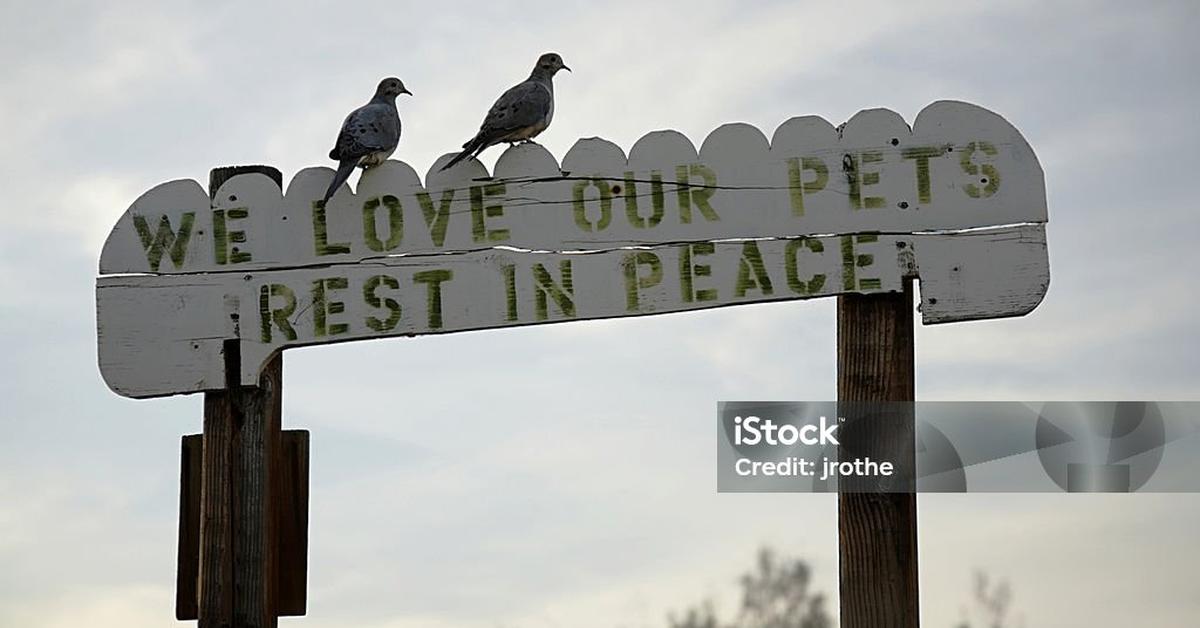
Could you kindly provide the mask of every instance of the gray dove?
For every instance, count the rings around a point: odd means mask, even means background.
[[[328,202],[337,190],[349,177],[355,167],[369,168],[383,163],[396,149],[401,133],[401,123],[396,106],[395,100],[399,94],[411,94],[400,79],[391,76],[381,81],[373,98],[365,105],[354,110],[345,118],[333,149],[329,152],[329,158],[339,162],[335,177],[324,196],[324,202]]]
[[[553,76],[561,69],[571,70],[563,62],[561,56],[555,53],[547,53],[540,56],[529,78],[504,92],[490,109],[475,137],[463,145],[463,150],[440,169],[445,170],[470,156],[476,156],[488,147],[504,142],[512,144],[524,141],[530,141],[549,126],[554,113]]]

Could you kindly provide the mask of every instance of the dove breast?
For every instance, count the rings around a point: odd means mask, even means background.
[[[535,87],[549,93],[549,97],[546,102],[547,107],[544,115],[527,125],[517,129],[505,136],[501,141],[507,141],[512,142],[531,139],[535,137],[545,130],[550,124],[552,120],[554,111],[554,102],[552,90],[541,84],[535,83]]]
[[[393,153],[395,149],[375,151],[360,158],[357,165],[364,168],[378,166],[388,159]]]

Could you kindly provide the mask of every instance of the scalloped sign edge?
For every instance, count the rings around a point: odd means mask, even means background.
[[[599,138],[579,139],[560,162],[537,143],[512,146],[500,156],[492,174],[475,158],[441,172],[449,154],[436,160],[423,181],[410,165],[394,160],[364,172],[355,191],[345,184],[324,207],[318,202],[334,171],[322,166],[302,169],[282,191],[262,174],[241,175],[228,180],[212,199],[198,182],[188,179],[165,182],[144,193],[123,213],[106,240],[99,263],[99,274],[178,274],[276,269],[356,262],[392,256],[458,253],[503,246],[540,251],[587,251],[694,241],[872,232],[895,233],[970,229],[1047,221],[1044,174],[1033,150],[1015,127],[990,110],[958,101],[937,101],[921,110],[911,130],[902,117],[887,109],[863,110],[839,129],[817,116],[793,117],[779,126],[769,141],[759,129],[744,123],[724,124],[710,133],[699,148],[677,131],[654,131],[637,140],[627,154],[617,145]]]

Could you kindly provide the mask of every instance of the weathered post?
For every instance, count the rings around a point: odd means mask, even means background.
[[[837,328],[837,378],[839,406],[848,408],[847,424],[841,433],[842,451],[895,462],[897,468],[912,473],[915,469],[915,426],[910,406],[881,403],[914,401],[914,356],[912,283],[907,280],[903,292],[869,295],[844,295],[838,297]],[[917,513],[915,492],[843,491],[839,495],[840,625],[844,628],[915,628],[918,624]],[[906,480],[915,482],[915,473]]]
[[[257,386],[247,387],[240,384],[240,341],[225,341],[226,390],[205,392],[201,481],[198,617],[200,628],[276,627],[275,605],[276,552],[272,481],[278,473],[273,467],[280,441],[282,398],[282,353],[276,355],[263,369]],[[209,195],[214,198],[223,183],[238,174],[264,173],[282,187],[282,173],[268,166],[221,167],[210,172]]]

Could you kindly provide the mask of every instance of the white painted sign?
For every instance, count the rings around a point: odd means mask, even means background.
[[[133,398],[193,392],[224,387],[223,341],[240,338],[242,383],[255,383],[259,367],[272,353],[286,347],[352,340],[668,312],[747,303],[899,289],[905,276],[921,279],[922,315],[926,323],[1020,315],[1035,308],[1048,286],[1044,176],[1032,150],[1016,130],[996,114],[964,103],[938,101],[919,114],[912,131],[896,113],[884,110],[861,111],[840,132],[819,117],[792,118],[770,140],[748,124],[724,125],[709,135],[698,152],[686,137],[670,130],[646,135],[628,153],[599,138],[580,140],[560,163],[539,145],[516,146],[503,153],[491,177],[479,162],[438,173],[447,156],[435,163],[424,185],[410,166],[393,160],[364,174],[355,193],[344,187],[325,207],[319,202],[333,170],[313,167],[299,172],[283,192],[265,175],[242,175],[226,181],[211,201],[199,183],[181,180],[156,186],[136,201],[114,226],[100,259],[101,274],[97,287],[100,369],[112,389]]]

